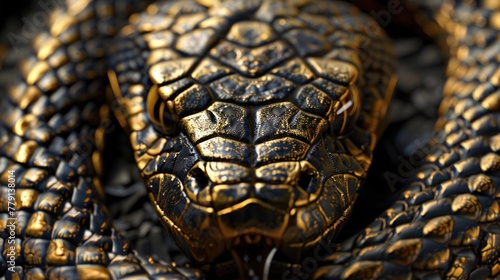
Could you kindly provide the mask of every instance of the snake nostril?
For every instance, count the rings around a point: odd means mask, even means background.
[[[312,190],[312,185],[314,184],[316,180],[315,180],[317,176],[316,175],[316,171],[311,169],[306,169],[305,171],[301,172],[297,185],[301,188],[307,192],[310,192],[311,188]]]
[[[203,188],[209,185],[209,180],[207,177],[207,176],[204,171],[199,168],[195,168],[191,173],[190,176],[192,180],[197,186],[199,188]]]
[[[304,191],[308,194],[316,194],[320,187],[321,176],[319,172],[312,164],[307,161],[300,161],[300,173],[299,177],[297,181],[297,187]]]
[[[196,197],[199,192],[208,187],[211,183],[205,171],[205,166],[202,164],[200,164],[191,169],[188,173],[186,177],[185,184],[186,189],[188,193],[193,195],[193,197]]]
[[[304,173],[300,174],[299,180],[297,183],[298,187],[306,191],[309,187],[310,183],[311,185],[312,178],[311,174],[307,173]]]

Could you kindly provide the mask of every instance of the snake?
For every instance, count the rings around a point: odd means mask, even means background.
[[[6,279],[497,279],[500,275],[500,125],[500,75],[499,64],[500,4],[494,0],[453,0],[388,2],[388,11],[411,8],[423,30],[434,38],[449,59],[439,113],[431,139],[421,153],[423,160],[392,199],[393,203],[362,230],[343,240],[336,239],[349,218],[360,191],[378,186],[364,185],[397,80],[397,66],[391,40],[373,18],[347,2],[318,0],[182,0],[162,1],[68,0],[41,2],[52,7],[46,21],[27,46],[25,56],[2,52],[6,58],[15,57],[13,74],[5,81],[0,123],[0,273]],[[190,262],[169,262],[137,252],[113,224],[102,185],[104,150],[112,144],[106,141],[113,115],[128,136],[133,155],[156,214]]]

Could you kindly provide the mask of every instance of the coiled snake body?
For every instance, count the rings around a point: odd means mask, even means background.
[[[442,279],[492,279],[500,275],[499,142],[500,72],[497,68],[500,6],[496,1],[436,1],[422,6],[434,16],[435,24],[427,22],[430,33],[444,35],[450,59],[439,119],[424,162],[393,205],[361,232],[339,244],[331,243],[348,217],[371,162],[373,149],[396,81],[393,53],[388,39],[374,21],[344,2],[295,0],[283,1],[258,0],[240,1],[167,1],[145,5],[144,1],[68,1],[53,11],[49,25],[34,39],[31,54],[20,62],[17,79],[10,82],[0,116],[0,229],[0,273],[11,279],[77,278],[86,279],[268,278],[299,279],[309,276],[324,279]],[[135,157],[156,212],[195,267],[162,262],[134,251],[115,229],[105,205],[100,182],[107,116],[112,110],[129,136]]]

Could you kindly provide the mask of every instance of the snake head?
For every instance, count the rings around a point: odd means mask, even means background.
[[[205,12],[177,17],[172,16],[174,24],[165,30],[141,32],[132,31],[143,27],[138,19],[135,27],[126,29],[127,37],[120,47],[145,46],[141,69],[148,69],[147,76],[134,81],[148,81],[139,86],[121,85],[127,91],[121,98],[125,110],[138,165],[147,183],[156,210],[183,252],[207,269],[223,274],[236,270],[263,274],[265,260],[273,254],[275,262],[298,263],[316,248],[321,240],[333,238],[349,216],[358,191],[369,167],[377,133],[394,85],[389,43],[380,30],[370,38],[364,25],[342,25],[340,21],[354,18],[363,24],[368,20],[343,4],[332,4],[327,1],[318,6],[301,1],[289,2],[284,10],[272,1],[249,1],[260,3],[245,13],[231,12],[236,5],[223,9],[210,7],[210,1],[204,1],[201,5],[188,8]],[[129,81],[132,77],[127,70],[117,74],[117,81]],[[142,103],[142,110],[134,106]],[[164,11],[160,8],[150,11]]]

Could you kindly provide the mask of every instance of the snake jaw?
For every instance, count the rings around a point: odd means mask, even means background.
[[[242,238],[238,236],[237,243],[241,243],[240,238],[245,240],[244,244],[238,244],[231,249],[231,254],[238,270],[238,273],[241,279],[264,280],[270,279],[269,278],[271,263],[278,248],[270,246],[272,242],[266,237],[266,241],[262,241],[262,237],[257,235],[257,236],[246,235]]]
[[[320,172],[312,162],[303,161],[296,163],[275,163],[252,169],[231,163],[198,161],[186,174],[184,181],[172,174],[157,174],[149,178],[150,198],[162,220],[169,229],[181,250],[199,264],[212,264],[232,262],[237,265],[240,276],[252,274],[262,280],[265,273],[262,262],[256,259],[246,262],[245,256],[261,259],[275,247],[278,254],[277,261],[285,263],[296,263],[318,246],[321,240],[328,239],[337,233],[351,212],[351,208],[361,181],[355,174],[365,174],[360,172],[324,175],[328,167]],[[353,164],[354,158],[347,156],[337,158],[336,171],[340,168],[340,162]],[[272,200],[273,196],[279,197],[281,200]],[[360,169],[352,165],[351,170]],[[267,173],[275,176],[266,177]]]

